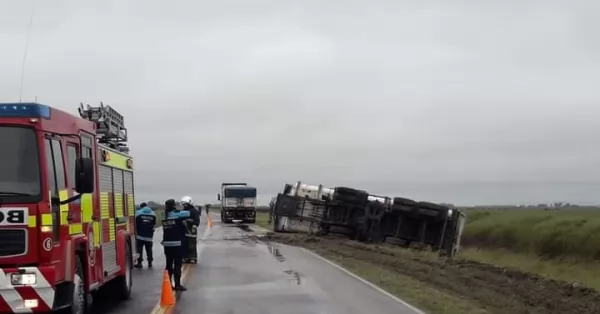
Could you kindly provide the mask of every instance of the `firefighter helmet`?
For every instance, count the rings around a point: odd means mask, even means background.
[[[186,204],[193,205],[193,201],[191,197],[189,196],[186,196],[182,197],[180,204],[181,203],[182,205]]]

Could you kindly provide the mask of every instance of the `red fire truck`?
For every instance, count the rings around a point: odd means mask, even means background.
[[[80,106],[78,117],[55,108],[36,103],[0,103],[0,238],[0,313],[36,313],[69,308],[71,313],[86,313],[93,293],[108,283],[113,284],[123,299],[130,296],[132,284],[132,262],[137,255],[134,251],[134,211],[133,166],[126,143],[127,137],[123,116],[109,106]]]

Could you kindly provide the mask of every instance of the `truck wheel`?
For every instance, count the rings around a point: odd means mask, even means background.
[[[76,261],[73,282],[73,293],[70,307],[68,313],[75,314],[83,314],[88,313],[88,296],[85,290],[85,274],[82,260],[80,256],[76,256]]]
[[[125,275],[118,278],[117,281],[118,296],[122,299],[125,300],[129,299],[131,295],[132,281],[132,275],[131,268],[132,270],[131,257],[131,252],[130,245],[131,244],[127,243],[125,249]]]

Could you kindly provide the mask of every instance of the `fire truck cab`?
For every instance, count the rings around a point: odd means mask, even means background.
[[[134,249],[134,215],[133,164],[126,145],[127,136],[122,116],[109,106],[79,107],[80,118],[55,108],[36,103],[0,103],[0,226],[0,313],[35,313],[66,309],[78,314],[87,313],[92,293],[108,283],[113,283],[122,298],[129,298],[132,285],[132,262],[136,256]]]

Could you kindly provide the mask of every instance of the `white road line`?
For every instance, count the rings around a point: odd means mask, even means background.
[[[409,308],[415,312],[415,314],[426,314],[426,313],[406,302],[388,292],[374,284],[362,278],[341,266],[313,252],[304,248],[300,248],[304,251],[325,262],[347,274],[365,284],[387,296],[399,303]]]

